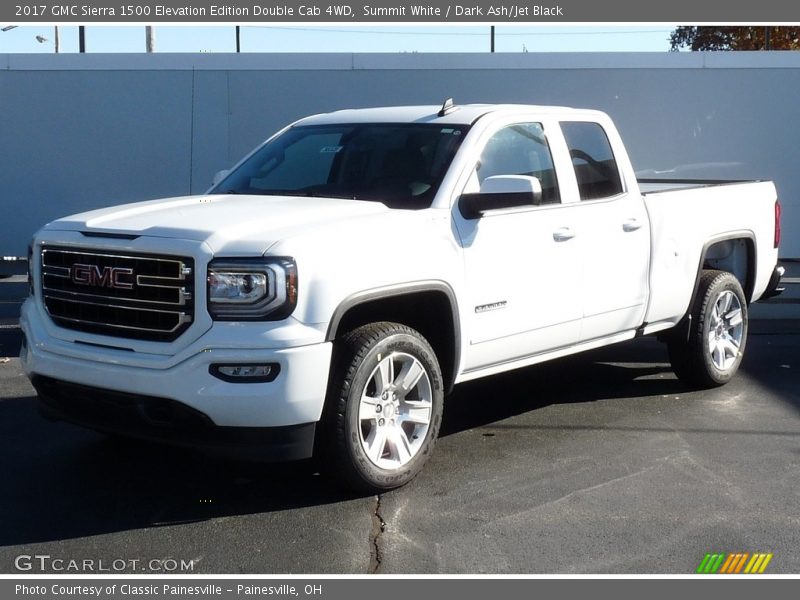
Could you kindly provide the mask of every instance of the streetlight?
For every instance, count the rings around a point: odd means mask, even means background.
[[[60,42],[59,27],[54,25],[54,49],[55,53],[59,53],[60,47]],[[46,37],[40,35],[36,35],[35,38],[39,43],[43,43],[48,41]],[[8,25],[10,26],[3,27],[0,31],[5,32],[12,30],[18,27],[14,25]]]

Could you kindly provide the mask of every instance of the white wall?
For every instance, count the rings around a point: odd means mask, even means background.
[[[0,55],[0,255],[23,255],[31,233],[43,223],[64,214],[117,203],[205,191],[215,171],[228,166],[279,127],[301,116],[342,108],[393,104],[438,103],[450,95],[458,102],[518,102],[600,108],[616,120],[638,171],[663,170],[685,165],[676,176],[699,178],[755,178],[775,180],[784,209],[783,257],[800,257],[800,172],[797,147],[800,136],[800,52],[730,53],[598,54],[384,54],[286,55],[274,54]]]

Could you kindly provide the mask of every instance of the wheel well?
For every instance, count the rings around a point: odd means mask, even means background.
[[[445,393],[449,393],[454,384],[459,352],[459,334],[456,307],[445,292],[432,290],[405,293],[365,300],[348,307],[338,319],[334,318],[328,337],[329,341],[335,339],[342,334],[365,324],[381,321],[389,321],[403,324],[416,330],[429,342],[439,362],[445,386]]]
[[[748,302],[751,300],[755,284],[755,251],[752,238],[733,238],[714,242],[705,249],[702,265],[702,269],[715,269],[729,272],[735,276],[742,287]]]
[[[704,246],[687,312],[678,324],[672,329],[666,331],[659,339],[666,340],[671,338],[688,339],[692,320],[691,313],[696,301],[703,270],[708,269],[727,271],[734,275],[740,283],[748,303],[751,299],[755,285],[756,267],[756,255],[754,242],[752,238],[745,235],[732,235],[731,237],[710,242]]]

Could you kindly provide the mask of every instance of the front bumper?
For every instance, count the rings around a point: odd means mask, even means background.
[[[35,303],[29,300],[23,307],[20,321],[25,341],[20,357],[23,369],[41,393],[45,412],[51,415],[99,429],[190,445],[203,445],[194,437],[200,429],[203,437],[210,433],[212,445],[224,445],[233,428],[240,428],[247,438],[277,436],[278,445],[294,445],[293,441],[281,441],[283,435],[302,425],[305,448],[308,434],[313,441],[313,424],[320,420],[327,387],[332,345],[326,342],[292,346],[283,338],[284,347],[270,348],[231,347],[231,341],[265,343],[265,337],[251,336],[244,325],[232,339],[230,330],[222,337],[212,329],[174,357],[155,357],[143,353],[61,340],[50,336]],[[218,364],[247,364],[270,363],[278,366],[279,374],[273,381],[246,383],[226,381],[210,373],[210,366]],[[174,414],[177,422],[159,430],[157,415]],[[112,415],[101,410],[103,399],[123,410]],[[186,415],[191,415],[189,433],[179,431]],[[108,415],[109,423],[90,417],[93,412]],[[272,428],[290,428],[281,433]],[[165,438],[164,434],[171,426],[172,430]]]
[[[208,451],[214,454],[232,458],[271,461],[288,461],[309,458],[313,454],[315,423],[276,427],[218,427],[204,414],[178,402],[168,399],[118,392],[71,383],[34,374],[32,382],[38,394],[40,412],[48,419],[64,421],[106,433],[118,434],[137,439]]]

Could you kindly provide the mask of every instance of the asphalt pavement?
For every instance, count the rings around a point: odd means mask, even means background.
[[[36,412],[34,393],[14,358],[0,364],[0,515],[0,573],[16,573],[19,555],[82,561],[128,561],[122,572],[153,572],[151,560],[193,561],[191,573],[693,573],[706,552],[772,552],[768,573],[799,573],[800,565],[800,327],[773,322],[767,328],[755,322],[742,369],[731,384],[713,391],[688,391],[672,376],[663,347],[654,339],[645,339],[459,386],[446,403],[442,436],[425,471],[410,486],[378,496],[355,497],[342,492],[317,474],[312,463],[265,465],[225,462],[187,451],[115,440],[65,424],[46,422]],[[19,345],[12,328],[4,334],[0,356]]]

